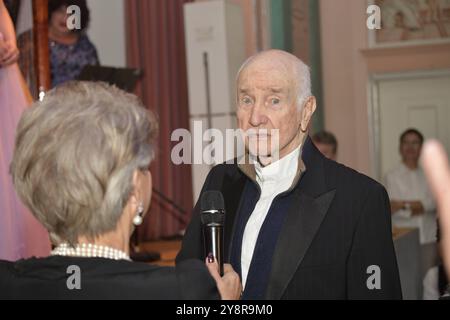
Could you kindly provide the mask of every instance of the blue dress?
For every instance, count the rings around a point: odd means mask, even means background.
[[[65,82],[76,79],[80,74],[85,66],[90,65],[98,65],[99,61],[96,48],[85,34],[81,34],[77,43],[70,45],[62,44],[54,41],[50,41],[50,51],[51,71],[52,87],[54,87]]]

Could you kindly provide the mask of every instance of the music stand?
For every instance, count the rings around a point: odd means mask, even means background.
[[[133,92],[139,79],[142,77],[142,71],[138,69],[128,68],[123,68],[107,67],[99,66],[89,65],[84,67],[84,68],[80,74],[77,78],[77,80],[84,81],[99,81],[108,83],[128,92]]]

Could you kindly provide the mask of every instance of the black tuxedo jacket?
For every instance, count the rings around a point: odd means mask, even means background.
[[[302,159],[306,169],[300,177],[290,196],[293,198],[281,231],[272,260],[272,267],[266,294],[266,299],[402,299],[397,263],[392,240],[390,205],[385,188],[375,181],[344,166],[327,159],[317,150],[308,137],[302,150]],[[206,179],[203,190],[220,190],[224,196],[226,211],[225,234],[225,259],[229,261],[236,218],[242,198],[245,183],[255,183],[234,164],[223,164],[213,168]],[[186,232],[181,250],[177,258],[178,262],[190,258],[204,259],[204,249],[200,217],[200,208],[197,202],[192,220]]]
[[[55,256],[42,259],[31,259],[14,262],[0,261],[0,300],[23,300],[36,299],[40,300],[81,299],[107,299],[168,300],[192,300],[219,299],[216,285],[203,262],[196,260],[188,260],[174,268],[153,266],[142,263],[138,263],[97,258],[75,258]],[[74,271],[68,268],[76,265],[79,269],[81,289],[69,289],[67,282],[72,285],[76,283],[71,276],[75,275]]]

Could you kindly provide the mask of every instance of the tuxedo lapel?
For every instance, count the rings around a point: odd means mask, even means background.
[[[266,294],[266,299],[280,299],[301,263],[322,223],[335,195],[335,189],[328,190],[325,182],[324,161],[323,157],[308,138],[305,143],[302,156],[306,167],[306,170],[300,179],[297,185],[289,196],[293,198],[277,243],[272,262],[272,268],[269,283]]]
[[[246,176],[240,173],[237,169],[232,175],[228,174],[224,178],[222,188],[222,192],[226,206],[225,231],[224,243],[225,243],[224,253],[225,261],[230,262],[231,247],[234,231],[234,226],[239,208],[242,201],[242,197],[247,179]]]
[[[317,198],[311,197],[301,192],[297,188],[294,192],[291,206],[286,218],[286,220],[278,240],[272,263],[272,269],[269,284],[266,295],[268,299],[280,299],[287,286],[301,263],[323,220],[334,197],[335,190],[330,191]]]

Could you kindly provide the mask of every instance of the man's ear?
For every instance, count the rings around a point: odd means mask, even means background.
[[[303,107],[303,109],[301,113],[301,128],[303,132],[306,132],[309,126],[312,117],[316,109],[316,99],[313,95],[307,99],[307,100]]]

